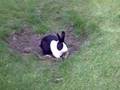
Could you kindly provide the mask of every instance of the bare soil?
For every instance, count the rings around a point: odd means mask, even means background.
[[[21,53],[22,54],[30,54],[30,53],[34,54],[41,59],[53,59],[53,57],[47,57],[42,55],[42,52],[40,47],[39,46],[41,41],[41,37],[42,39],[45,35],[41,35],[36,33],[32,31],[32,28],[27,26],[28,27],[22,27],[20,31],[11,33],[8,39],[8,41],[10,48],[12,48],[13,51],[16,51]],[[67,43],[69,50],[69,56],[80,50],[80,47],[84,42],[87,38],[87,36],[88,35],[84,34],[79,37],[76,37],[75,33],[74,35],[74,29],[72,25],[67,25],[69,26],[66,26],[65,30],[66,34],[65,41]],[[54,34],[56,33],[52,33],[50,34]],[[47,35],[48,33],[45,34]]]

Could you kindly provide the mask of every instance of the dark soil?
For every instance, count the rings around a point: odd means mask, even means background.
[[[42,52],[40,47],[39,47],[41,40],[41,38],[45,35],[40,35],[34,32],[33,32],[31,27],[22,27],[22,29],[17,32],[12,33],[8,39],[9,46],[13,49],[12,50],[19,52],[22,54],[30,54],[30,53],[34,54],[41,59],[53,59],[53,57],[46,57],[42,55]],[[85,35],[81,35],[81,37],[76,37],[74,33],[74,29],[73,26],[69,25],[65,28],[66,35],[65,40],[66,44],[67,43],[69,50],[69,56],[80,50],[80,47],[84,42],[87,38],[87,35],[83,34]],[[53,33],[51,34],[56,34],[54,33]]]

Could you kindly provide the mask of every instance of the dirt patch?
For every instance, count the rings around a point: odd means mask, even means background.
[[[33,32],[31,27],[23,27],[20,31],[12,33],[8,39],[9,46],[14,50],[23,54],[27,54],[31,53],[36,55],[37,56],[41,59],[53,59],[53,57],[46,57],[42,55],[42,52],[40,47],[39,47],[41,40],[41,38],[45,35],[41,35],[34,33],[36,32]],[[71,53],[68,55],[71,55],[80,49],[81,44],[87,39],[87,36],[85,35],[80,36],[82,37],[77,38],[73,32],[74,30],[73,26],[70,25],[66,27],[65,30],[66,34],[65,41],[67,44],[69,49],[69,53]],[[55,34],[54,32],[53,34]]]

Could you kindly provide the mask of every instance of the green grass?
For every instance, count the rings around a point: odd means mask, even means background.
[[[119,90],[120,88],[120,1],[118,0],[43,0],[0,0],[0,90]],[[73,24],[75,28],[75,33],[79,36],[84,32],[88,33],[89,37],[89,41],[82,45],[80,51],[70,57],[64,61],[55,62],[55,63],[46,62],[39,60],[33,55],[21,55],[13,53],[5,41],[5,37],[6,39],[10,32],[16,31],[24,25],[28,25],[32,26],[34,31],[38,33],[43,33],[62,30],[67,24]]]

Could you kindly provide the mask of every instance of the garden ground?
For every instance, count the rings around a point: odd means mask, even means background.
[[[39,90],[119,90],[120,88],[120,29],[120,0],[43,0],[0,0],[0,90],[34,90],[32,89]],[[68,25],[74,25],[74,33],[78,39],[84,33],[88,35],[88,40],[81,45],[77,53],[72,54],[72,55],[63,61],[50,62],[38,59],[34,54],[24,54],[22,55],[14,52],[9,46],[6,40],[10,35],[11,33],[15,32],[19,32],[21,27],[25,25],[31,26],[33,31],[38,34],[44,34],[54,32],[59,32],[63,30]]]

